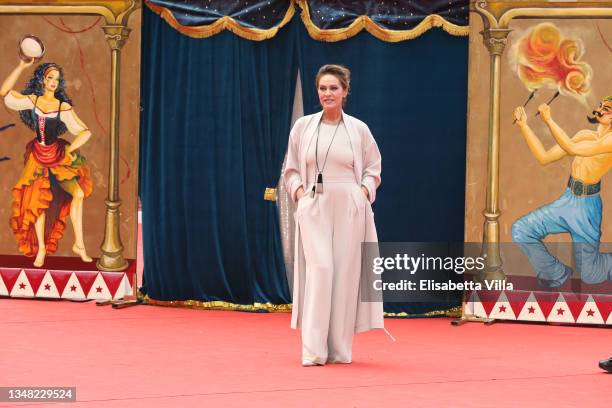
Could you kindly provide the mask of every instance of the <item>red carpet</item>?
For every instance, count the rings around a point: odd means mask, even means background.
[[[612,354],[612,331],[608,329],[499,323],[488,328],[477,323],[453,328],[447,319],[387,319],[388,330],[398,339],[394,344],[380,331],[358,335],[354,345],[354,364],[303,368],[300,364],[299,333],[288,329],[290,315],[190,310],[143,306],[120,310],[82,302],[0,299],[0,386],[76,386],[78,402],[51,406],[82,407],[275,407],[280,406],[397,407],[538,407],[610,406],[612,377],[597,369],[597,361]],[[0,403],[0,407],[41,406],[33,403]]]

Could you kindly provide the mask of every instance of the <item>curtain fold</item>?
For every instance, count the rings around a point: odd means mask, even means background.
[[[364,121],[370,128],[379,146],[382,156],[382,181],[374,207],[376,225],[380,242],[463,242],[464,222],[465,150],[467,100],[467,38],[449,36],[439,31],[430,31],[417,40],[393,44],[380,42],[365,32],[340,43],[325,43],[313,40],[300,25],[300,67],[305,114],[320,110],[314,82],[318,68],[323,64],[334,63],[346,65],[352,72],[351,90],[345,111]],[[459,305],[461,299],[445,298],[433,303],[385,303],[385,312],[399,314],[433,313]]]
[[[252,310],[261,309],[275,310],[291,302],[286,280],[276,206],[262,198],[265,186],[276,185],[287,143],[297,68],[296,41],[296,24],[292,23],[270,41],[262,42],[245,41],[226,32],[204,41],[194,40],[175,31],[146,8],[143,12],[142,105],[140,160],[140,191],[143,213],[144,261],[145,268],[143,292],[152,299],[159,301],[188,301],[195,304]]]

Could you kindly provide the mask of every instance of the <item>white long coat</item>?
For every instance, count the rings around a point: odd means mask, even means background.
[[[381,181],[381,156],[377,145],[367,125],[362,121],[343,112],[342,117],[352,146],[353,152],[355,179],[357,183],[367,188],[369,195],[369,200],[372,204],[376,197],[376,190]],[[285,171],[283,179],[287,191],[292,200],[296,202],[296,191],[302,186],[306,192],[307,186],[307,178],[306,155],[309,146],[313,142],[317,127],[323,112],[319,112],[315,114],[304,116],[296,121],[290,133]],[[300,234],[299,223],[295,230],[295,253],[292,320],[291,327],[296,330],[301,324],[301,310],[303,303],[306,267]],[[356,333],[378,328],[384,328],[383,313],[383,302],[363,302],[359,299],[355,327]],[[367,207],[365,225],[365,242],[378,242],[371,206]],[[360,275],[360,270],[354,272]]]

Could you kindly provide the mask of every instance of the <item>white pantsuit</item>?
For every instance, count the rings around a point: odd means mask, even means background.
[[[290,136],[284,180],[289,195],[295,201],[298,188],[303,187],[306,194],[299,200],[295,215],[296,227],[292,328],[302,327],[302,361],[320,364],[331,362],[351,362],[353,333],[384,327],[382,302],[364,302],[360,301],[361,241],[378,242],[371,205],[376,195],[376,189],[380,183],[381,160],[378,148],[367,126],[357,119],[343,113],[338,129],[331,130],[336,126],[321,124],[320,132],[316,131],[323,112],[301,118],[295,123]],[[319,170],[323,167],[327,149],[333,139],[323,171],[323,194],[310,194],[316,176],[315,151],[317,133],[319,133]],[[363,193],[361,185],[368,189],[370,202]]]

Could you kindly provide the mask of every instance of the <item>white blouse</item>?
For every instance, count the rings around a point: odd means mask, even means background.
[[[72,108],[60,111],[60,119],[66,126],[69,132],[74,135],[78,135],[82,131],[87,130],[80,121],[78,121]],[[34,104],[28,96],[19,97],[15,96],[11,91],[4,98],[5,105],[9,108],[16,111],[29,110],[34,109]],[[36,114],[41,117],[56,117],[58,111],[44,112],[38,107],[36,107]]]

